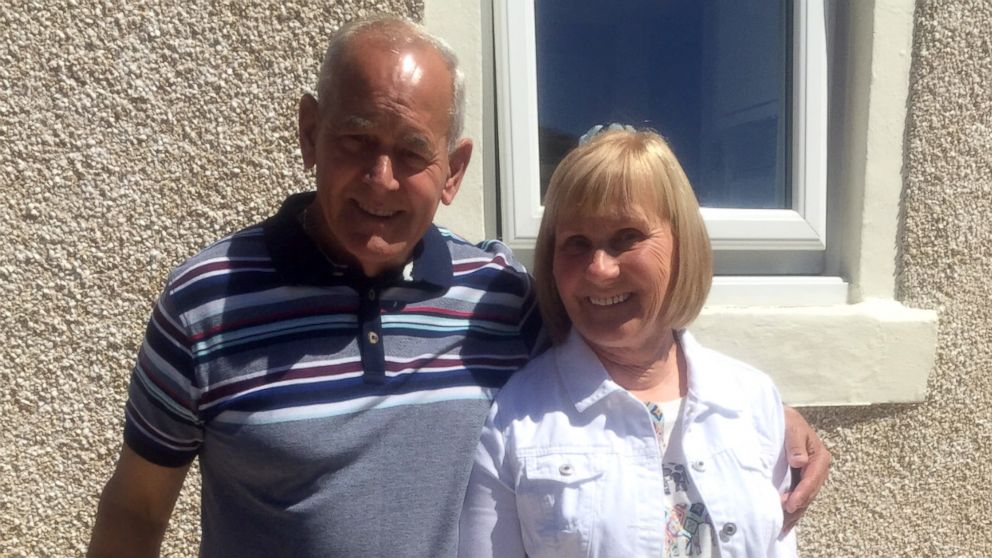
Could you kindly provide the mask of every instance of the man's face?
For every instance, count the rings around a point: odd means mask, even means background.
[[[345,263],[359,265],[368,277],[389,269],[403,266],[431,223],[439,203],[451,204],[471,154],[471,142],[464,140],[449,154],[447,135],[452,92],[451,76],[441,56],[429,47],[391,45],[373,38],[358,37],[351,41],[336,67],[333,91],[317,106],[312,97],[305,96],[300,107],[301,146],[306,166],[316,165],[317,201],[310,213],[316,213],[311,223],[325,251]]]

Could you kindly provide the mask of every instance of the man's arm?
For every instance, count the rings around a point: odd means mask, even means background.
[[[125,444],[114,473],[103,490],[87,555],[90,558],[119,557],[157,557],[167,524],[190,465],[175,468],[159,466],[141,457]]]
[[[795,526],[826,481],[831,463],[831,455],[816,433],[800,413],[791,407],[784,405],[785,421],[785,443],[789,466],[800,471],[800,481],[790,492],[783,496],[783,508],[784,514],[783,533],[786,533]]]

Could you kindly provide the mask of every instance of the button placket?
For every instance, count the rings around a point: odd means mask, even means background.
[[[381,297],[375,286],[368,286],[364,293],[359,294],[359,334],[358,343],[360,348],[363,371],[363,380],[367,383],[381,384],[386,382],[385,365],[385,358],[381,328]]]

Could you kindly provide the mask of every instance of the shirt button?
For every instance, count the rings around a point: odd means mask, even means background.
[[[725,524],[721,530],[721,538],[725,539],[730,537],[734,535],[737,531],[737,527],[734,523],[730,522],[730,523]]]
[[[376,292],[373,290],[369,290],[367,295],[369,300],[375,300],[376,298]]]
[[[368,339],[371,344],[377,344],[379,341],[379,336],[376,332],[372,331],[368,333]]]
[[[573,474],[574,470],[573,466],[569,464],[564,464],[559,467],[559,473],[563,476],[570,476]]]
[[[706,470],[706,466],[704,462],[702,461],[696,461],[692,462],[691,466],[695,471],[699,472],[703,472]]]

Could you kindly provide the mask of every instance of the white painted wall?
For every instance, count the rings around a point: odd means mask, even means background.
[[[479,241],[485,238],[485,203],[483,197],[483,155],[485,147],[483,133],[483,118],[485,109],[483,105],[483,49],[481,4],[479,0],[426,0],[423,23],[430,31],[447,40],[458,53],[466,81],[466,107],[464,135],[474,141],[473,158],[459,192],[451,206],[442,206],[437,215],[436,222],[473,241]]]

